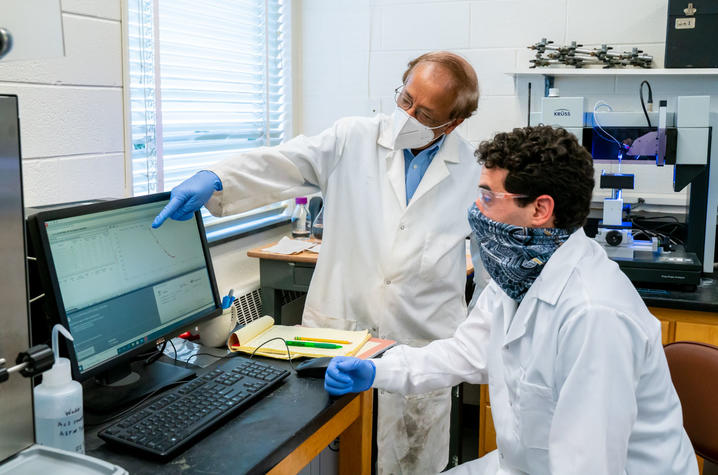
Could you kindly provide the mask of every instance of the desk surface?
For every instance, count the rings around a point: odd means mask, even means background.
[[[285,254],[281,254],[264,251],[264,249],[275,245],[278,242],[272,242],[272,243],[264,245],[248,251],[247,256],[249,257],[274,260],[292,262],[316,264],[318,257],[318,253],[315,253],[307,251],[303,251],[299,253],[289,255]],[[311,241],[320,243],[322,241],[316,241],[312,239]]]
[[[278,242],[274,242],[253,249],[247,252],[248,257],[291,262],[302,263],[316,264],[318,257],[318,253],[306,251],[299,253],[290,255],[273,253],[264,251],[267,248],[276,244]],[[466,263],[467,267],[466,272],[469,276],[474,270],[470,254],[467,253],[466,258]]]
[[[183,473],[244,474],[264,474],[293,451],[306,439],[352,401],[356,395],[347,395],[331,401],[323,386],[323,379],[299,378],[293,373],[277,388],[243,412],[214,428],[179,455],[175,459],[162,463],[145,458],[139,458],[109,447],[96,435],[102,425],[86,430],[86,454],[120,465],[132,474],[150,474],[154,475]],[[289,370],[289,362],[256,358]],[[212,370],[217,363],[195,371],[199,375]]]

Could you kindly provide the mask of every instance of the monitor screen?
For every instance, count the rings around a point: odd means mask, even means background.
[[[198,320],[220,313],[219,301],[199,212],[189,221],[168,220],[156,230],[151,227],[152,220],[168,202],[167,193],[150,197],[134,198],[40,213],[38,222],[46,249],[61,322],[67,326],[74,339],[70,356],[79,380],[121,360],[123,356],[148,345],[153,345],[158,339],[179,332]]]

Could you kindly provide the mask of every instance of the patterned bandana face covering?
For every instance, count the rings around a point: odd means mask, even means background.
[[[492,278],[507,295],[518,302],[522,300],[525,294],[534,282],[551,256],[570,236],[571,231],[555,228],[531,228],[511,225],[494,221],[482,214],[475,203],[469,210],[468,219],[470,226],[478,241],[481,260],[486,270]]]

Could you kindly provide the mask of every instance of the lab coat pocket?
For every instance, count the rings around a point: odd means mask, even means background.
[[[549,443],[549,438],[555,403],[553,396],[553,392],[551,388],[523,381],[519,383],[519,398],[518,417],[520,432],[520,437],[522,444],[529,448],[548,449]]]
[[[432,236],[428,237],[424,247],[421,263],[421,269],[420,274],[423,279],[430,280],[438,280],[452,277],[452,272],[458,272],[457,263],[457,258],[458,254],[456,251],[459,242],[462,246],[462,251],[465,247],[465,237],[444,234],[437,236]]]

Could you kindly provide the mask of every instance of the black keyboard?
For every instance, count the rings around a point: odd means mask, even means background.
[[[98,436],[107,442],[163,458],[171,457],[192,441],[218,422],[235,414],[277,386],[289,375],[288,371],[244,358],[236,357],[221,365],[216,369],[200,377],[185,383],[169,391],[156,396],[124,416],[113,424],[99,432]]]

